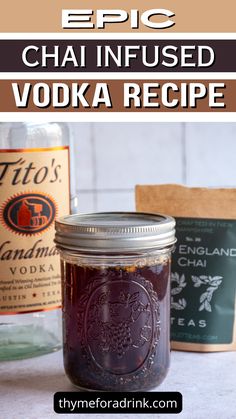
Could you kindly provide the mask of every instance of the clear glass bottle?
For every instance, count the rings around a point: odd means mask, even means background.
[[[63,325],[64,359],[65,370],[72,383],[83,389],[105,391],[139,391],[151,389],[162,382],[168,371],[170,360],[170,277],[171,253],[175,240],[175,222],[173,218],[156,214],[134,213],[97,213],[66,216],[56,220],[56,242],[61,254],[63,301]]]
[[[61,345],[61,323],[60,266],[59,257],[54,247],[54,218],[70,213],[69,160],[69,148],[70,138],[68,125],[59,123],[0,123],[0,130],[0,360],[18,359],[40,355],[59,349]]]

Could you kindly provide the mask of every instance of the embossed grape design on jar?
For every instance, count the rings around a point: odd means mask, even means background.
[[[56,243],[61,255],[63,311],[64,364],[66,372],[72,383],[82,389],[108,391],[139,391],[153,388],[162,382],[168,371],[170,360],[170,275],[171,253],[175,240],[175,220],[171,217],[157,214],[135,213],[122,213],[118,212],[74,215],[63,217],[56,222]]]

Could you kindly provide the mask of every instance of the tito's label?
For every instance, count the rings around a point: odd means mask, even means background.
[[[69,151],[68,146],[42,149],[4,150],[0,150],[0,314],[12,314],[35,311],[53,309],[61,306],[60,259],[54,243],[54,224],[55,218],[69,213],[70,209],[69,198]]]

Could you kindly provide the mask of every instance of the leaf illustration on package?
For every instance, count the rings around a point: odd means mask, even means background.
[[[202,285],[206,285],[208,286],[205,291],[201,295],[199,301],[200,302],[199,311],[201,311],[205,310],[209,312],[212,312],[211,302],[214,292],[218,289],[222,282],[223,278],[222,276],[207,276],[203,275],[201,276],[192,276],[192,280],[194,284],[194,287],[201,287]]]
[[[187,285],[185,281],[185,275],[183,274],[180,276],[176,271],[175,273],[171,273],[171,309],[182,310],[186,308],[187,304],[186,300],[183,298],[182,298],[177,301],[174,300],[174,296],[178,295],[182,292],[183,288]],[[176,286],[174,287],[173,285],[175,284]]]

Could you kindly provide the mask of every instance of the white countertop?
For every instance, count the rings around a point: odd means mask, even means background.
[[[139,414],[138,419],[155,418],[172,418],[176,417],[185,419],[236,419],[236,352],[218,353],[209,353],[205,354],[182,352],[172,352],[172,360],[170,372],[164,382],[157,390],[162,391],[180,391],[183,396],[183,412],[177,415],[169,414],[156,415],[152,414]],[[74,391],[74,388],[64,374],[61,351],[56,353],[26,360],[0,363],[0,419],[31,419],[72,418],[76,415],[59,415],[53,412],[53,394],[58,391]],[[107,414],[106,418],[136,419],[138,415],[130,414]],[[80,419],[103,419],[104,415],[100,414],[79,414]]]

